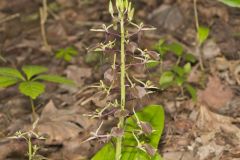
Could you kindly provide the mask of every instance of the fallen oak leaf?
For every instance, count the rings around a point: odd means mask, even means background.
[[[212,76],[208,78],[210,79],[209,80],[207,84],[207,87],[203,90],[198,91],[198,101],[201,103],[206,105],[212,109],[217,111],[220,107],[225,107],[225,105],[229,102],[230,102],[233,97],[233,92],[230,88],[223,85],[220,80],[217,76]]]
[[[58,142],[56,143],[61,143],[66,140],[71,139],[76,137],[82,132],[93,126],[94,122],[93,121],[95,120],[90,119],[87,117],[82,116],[76,108],[62,109],[57,109],[54,104],[52,100],[45,106],[43,110],[36,128],[40,135],[46,135],[48,136],[46,140],[47,143]]]

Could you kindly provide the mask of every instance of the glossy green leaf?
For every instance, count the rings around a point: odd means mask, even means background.
[[[48,70],[46,67],[34,65],[25,65],[27,66],[23,66],[22,69],[23,71],[26,75],[28,80],[30,80],[32,77],[37,75],[43,73],[47,72]]]
[[[240,0],[218,0],[221,2],[231,7],[240,7]]]
[[[18,82],[19,82],[19,79],[13,77],[1,76],[0,77],[0,88],[4,88],[14,85]]]
[[[165,72],[161,75],[159,83],[161,87],[162,86],[169,85],[172,81],[173,83],[174,77],[174,73],[170,71],[167,71]]]
[[[0,76],[4,76],[17,78],[23,80],[24,80],[24,78],[21,74],[17,69],[5,67],[1,67],[0,70]]]
[[[194,101],[196,101],[197,97],[197,92],[195,88],[189,84],[188,85],[187,83],[186,88],[188,92],[191,96]]]
[[[181,44],[177,43],[174,43],[166,45],[169,51],[173,52],[175,54],[179,57],[182,56],[183,52],[183,48]]]
[[[144,136],[139,139],[142,142],[148,143],[156,149],[157,149],[159,142],[164,126],[164,111],[162,107],[163,106],[155,105],[150,105],[146,107],[141,111],[137,112],[137,115],[140,121],[145,122],[147,122],[151,124],[154,131],[150,136],[144,137]],[[134,137],[133,136],[132,132],[140,128],[137,125],[135,116],[132,116],[126,120],[125,125],[125,131],[128,131],[124,133],[123,144],[123,149],[122,156],[121,160],[163,160],[159,154],[157,153],[154,157],[150,157],[148,154],[136,147],[137,143]],[[115,158],[115,145],[111,142],[110,142],[103,147],[92,159],[93,160],[114,160]]]
[[[34,80],[43,80],[55,83],[65,84],[70,85],[74,85],[74,82],[71,80],[64,77],[63,77],[56,75],[41,75],[37,76]]]
[[[45,85],[41,83],[33,81],[24,81],[26,82],[21,82],[19,85],[19,91],[23,94],[32,98],[33,99],[35,99],[45,91]]]
[[[209,35],[209,28],[201,26],[198,28],[198,41],[200,45],[205,42],[206,38],[207,39]]]

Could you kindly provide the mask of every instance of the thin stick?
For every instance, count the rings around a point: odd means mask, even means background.
[[[199,25],[198,13],[197,8],[197,0],[194,0],[194,14],[195,18],[196,28],[198,31]]]
[[[20,17],[20,14],[18,13],[11,15],[7,17],[0,20],[0,24],[1,24],[14,19]]]
[[[41,31],[43,43],[46,49],[51,52],[51,48],[48,43],[45,29],[45,24],[47,20],[48,14],[47,4],[47,0],[43,0],[43,7],[39,9],[40,15],[40,21]]]
[[[200,45],[198,41],[198,34],[197,34],[196,43],[196,47],[195,51],[198,56],[199,54],[199,61],[201,70],[204,71],[205,69],[204,70],[203,59],[203,55],[200,49],[201,46]],[[199,28],[199,21],[198,17],[197,4],[197,0],[194,0],[194,14],[196,26],[197,33],[198,32]]]

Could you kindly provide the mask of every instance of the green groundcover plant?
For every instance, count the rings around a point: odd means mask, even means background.
[[[35,116],[35,109],[33,101],[35,99],[42,94],[45,90],[45,84],[42,82],[45,81],[63,84],[73,85],[72,81],[66,78],[57,75],[45,74],[48,70],[46,67],[34,65],[26,65],[21,68],[21,70],[15,69],[16,68],[2,67],[0,69],[0,88],[6,88],[14,85],[18,85],[18,90],[24,95],[30,98],[33,115],[34,118]]]

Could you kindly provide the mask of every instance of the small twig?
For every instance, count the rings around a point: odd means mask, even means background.
[[[198,34],[197,34],[196,39],[196,45],[195,52],[199,57],[199,61],[201,70],[204,71],[203,59],[204,59],[203,55],[200,48],[201,46],[198,41]],[[197,0],[194,0],[194,14],[196,26],[197,33],[198,31],[199,29],[199,21],[198,17],[197,4]]]
[[[48,13],[47,0],[43,0],[43,8],[42,6],[39,10],[40,14],[40,20],[41,32],[44,45],[47,50],[51,52],[51,48],[48,43],[46,33],[45,26],[46,20],[47,22]]]
[[[20,14],[18,13],[11,15],[0,20],[0,24],[1,24],[14,19],[20,17]]]

